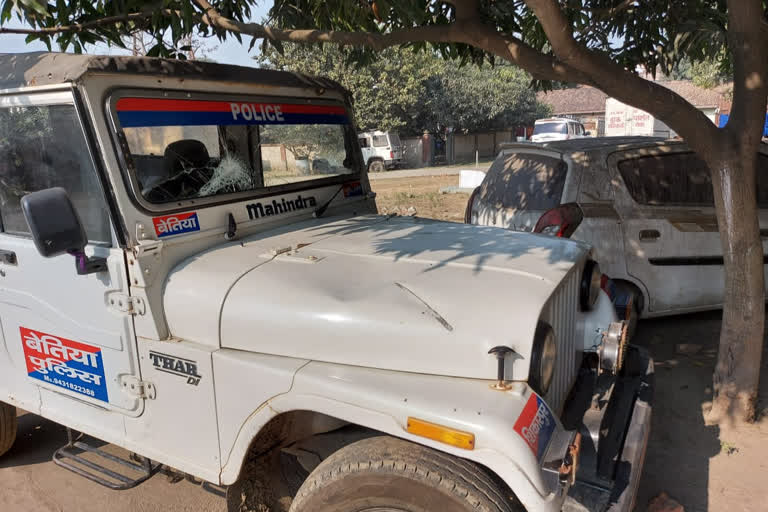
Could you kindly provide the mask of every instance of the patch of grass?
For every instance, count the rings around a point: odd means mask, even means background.
[[[739,452],[739,448],[734,444],[731,443],[727,441],[722,441],[720,442],[721,448],[721,453],[725,453],[727,455],[731,455]]]
[[[433,208],[437,208],[441,206],[442,200],[441,194],[438,192],[430,192],[426,194],[426,197]]]
[[[397,191],[394,195],[394,201],[399,205],[410,202],[408,201],[416,196],[408,192],[402,191]]]
[[[401,213],[412,207],[416,210],[416,216],[458,222],[462,222],[468,198],[468,194],[441,194],[439,189],[449,186],[457,186],[459,177],[454,175],[389,179],[372,181],[372,186],[377,195],[376,201],[380,211]]]

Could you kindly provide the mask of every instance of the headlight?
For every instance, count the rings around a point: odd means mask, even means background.
[[[584,267],[580,285],[580,306],[582,311],[588,311],[593,307],[597,300],[601,286],[602,275],[600,271],[599,266],[594,260],[588,260]]]
[[[557,350],[555,335],[551,326],[544,322],[540,321],[537,326],[535,333],[532,354],[531,366],[529,376],[529,383],[534,390],[542,396],[546,395],[554,375]]]

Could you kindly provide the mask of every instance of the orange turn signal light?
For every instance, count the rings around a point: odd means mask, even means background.
[[[409,416],[407,424],[407,431],[412,434],[463,449],[468,450],[473,450],[475,446],[475,436],[471,433],[457,430],[437,424],[410,417]]]

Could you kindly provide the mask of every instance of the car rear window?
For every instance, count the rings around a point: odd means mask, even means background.
[[[715,206],[710,172],[704,161],[692,152],[647,156],[620,161],[618,169],[632,198],[639,204],[648,205]],[[758,203],[762,206],[768,206],[768,156],[761,154],[758,159],[757,181],[758,185]]]
[[[548,122],[546,123],[536,123],[534,127],[533,135],[547,133],[568,134],[567,123],[561,122]]]
[[[479,194],[482,201],[489,207],[519,210],[546,210],[558,206],[563,192],[567,170],[567,163],[557,158],[537,154],[514,153],[500,155],[491,166],[482,184]]]
[[[398,134],[396,133],[389,133],[389,138],[391,145],[396,146],[400,146],[401,142]]]

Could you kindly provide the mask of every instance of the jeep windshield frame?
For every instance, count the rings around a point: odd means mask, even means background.
[[[181,211],[191,207],[198,208],[251,200],[274,195],[323,187],[360,180],[363,171],[362,157],[350,107],[340,100],[309,97],[252,95],[128,88],[120,88],[112,91],[106,98],[106,114],[116,146],[123,180],[135,205],[141,210],[151,214]],[[253,178],[250,186],[218,193],[164,198],[160,201],[147,196],[147,183],[139,177],[140,168],[137,164],[137,136],[130,131],[136,128],[164,128],[216,128],[222,156],[226,150],[222,128],[238,130],[242,133],[256,134],[255,144],[248,142],[249,151],[253,156],[249,172]],[[337,150],[343,145],[344,159],[334,166],[325,158],[313,159],[307,176],[293,175],[297,180],[286,183],[271,183],[265,179],[265,168],[260,137],[263,129],[290,127],[336,127],[339,133],[334,140]],[[151,105],[166,102],[198,104],[209,101],[212,108],[191,113],[202,117],[203,123],[161,121],[160,114],[175,115],[178,110],[172,104],[166,112],[131,110],[129,116],[121,118],[118,103],[122,99],[133,103],[147,101]],[[275,107],[267,110],[272,122],[254,122],[206,121],[206,114],[234,116],[234,112],[213,111],[223,104],[249,105],[254,108],[269,106]],[[284,119],[294,111],[292,121],[284,124],[277,121],[278,116]],[[314,115],[318,112],[333,112],[330,117]],[[295,122],[304,115],[307,122]],[[262,109],[256,118],[266,116]],[[157,134],[147,133],[150,140]],[[162,155],[146,155],[159,159]],[[212,164],[208,172],[216,172]],[[322,169],[315,174],[315,165]],[[176,142],[190,140],[180,137]],[[326,174],[331,169],[341,171]],[[288,150],[282,149],[284,156]]]

